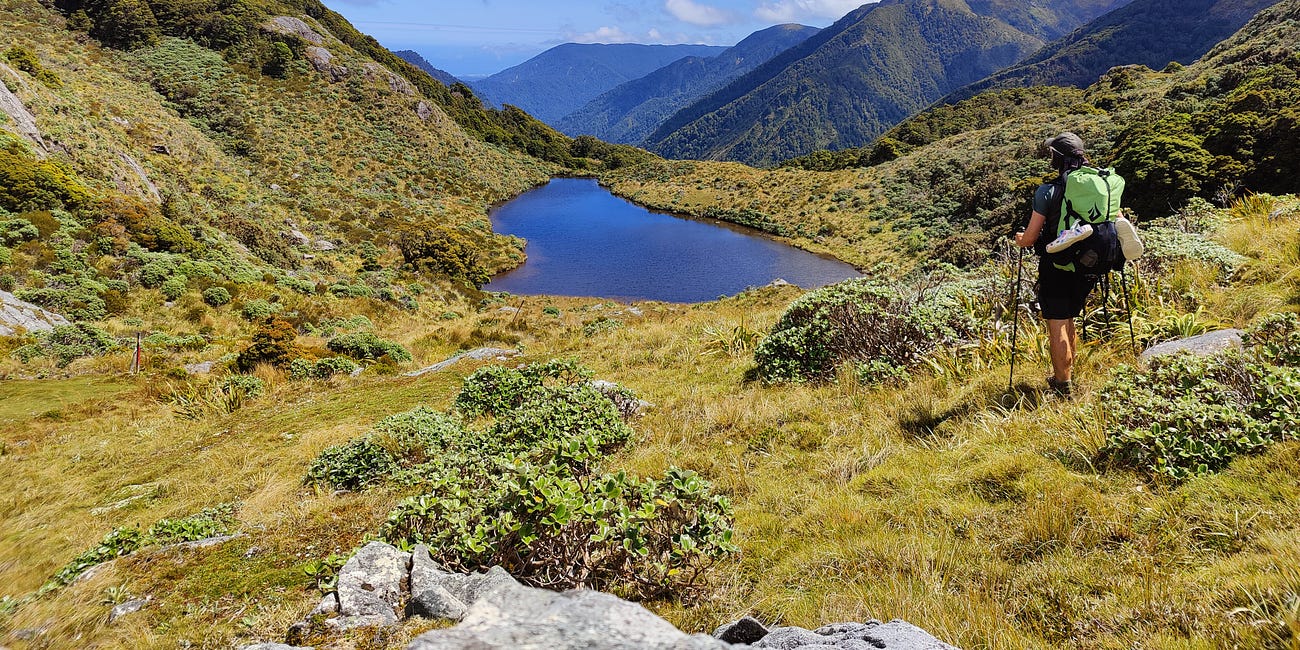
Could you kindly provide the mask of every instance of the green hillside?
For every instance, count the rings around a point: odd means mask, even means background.
[[[1065,37],[1053,42],[1025,60],[945,97],[941,102],[954,103],[991,89],[1036,86],[1089,86],[1113,66],[1137,64],[1159,70],[1171,63],[1188,64],[1198,59],[1216,44],[1236,31],[1261,10],[1274,4],[1276,0],[1233,1],[1195,0],[1138,0],[1097,19]]]
[[[224,648],[282,640],[315,647],[394,649],[447,622],[415,616],[395,627],[336,632],[312,610],[335,585],[341,561],[368,541],[431,542],[440,562],[459,570],[503,564],[529,585],[600,587],[637,600],[684,630],[703,633],[744,616],[811,629],[834,621],[902,618],[961,648],[1287,649],[1300,645],[1300,315],[1300,198],[1296,194],[1300,0],[1283,0],[1185,69],[1118,68],[1087,89],[1011,88],[908,119],[850,166],[812,156],[799,168],[668,160],[587,137],[567,140],[519,111],[484,111],[468,93],[414,74],[320,7],[246,2],[147,3],[127,0],[56,10],[30,1],[0,0],[0,287],[76,320],[50,333],[0,337],[0,644],[6,648]],[[483,293],[475,287],[489,271],[518,263],[521,242],[489,231],[486,208],[564,172],[594,173],[615,192],[653,208],[752,225],[788,242],[855,263],[866,277],[815,292],[775,285],[695,305]],[[1086,312],[1072,401],[1045,391],[1047,331],[1029,307],[1034,263],[1019,269],[1003,238],[1049,170],[1036,151],[1044,136],[1068,129],[1081,133],[1098,160],[1116,160],[1149,252],[1125,279],[1128,313],[1095,295]],[[1136,348],[1226,327],[1245,330],[1242,348],[1209,358],[1137,363]],[[498,350],[421,374],[414,373],[481,346]],[[110,622],[111,608],[134,600],[144,608]],[[132,375],[136,335],[143,336],[143,369]],[[617,382],[609,398],[587,379]],[[104,46],[95,36],[139,36]]]
[[[1026,33],[1009,23],[1072,26],[1070,9],[1081,14],[1088,8],[1101,12],[1120,3],[1066,3],[1059,5],[1054,22],[1042,7],[1031,10],[1016,3],[969,3],[959,0],[911,0],[863,6],[801,45],[675,115],[645,140],[648,149],[669,158],[733,160],[755,165],[766,165],[821,149],[861,146],[945,94],[1017,61],[1043,46],[1042,27]]]

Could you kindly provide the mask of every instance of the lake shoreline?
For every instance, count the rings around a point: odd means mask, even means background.
[[[506,291],[514,294],[610,298],[631,302],[643,300],[683,303],[708,302],[780,279],[808,289],[862,275],[857,268],[823,251],[810,251],[762,229],[724,219],[692,215],[645,205],[614,192],[595,175],[557,175],[547,183],[493,208],[488,214],[497,235],[521,238],[526,243],[523,265],[494,275],[483,291]]]

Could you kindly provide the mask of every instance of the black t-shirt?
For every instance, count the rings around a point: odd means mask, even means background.
[[[1035,245],[1035,250],[1040,256],[1046,253],[1045,246],[1056,238],[1059,225],[1064,189],[1062,184],[1053,182],[1040,185],[1034,194],[1033,207],[1034,212],[1044,215],[1046,219]]]

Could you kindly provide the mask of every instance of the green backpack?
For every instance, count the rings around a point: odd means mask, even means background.
[[[1051,261],[1061,270],[1099,275],[1122,268],[1124,260],[1114,223],[1120,215],[1121,201],[1126,181],[1111,168],[1097,168],[1085,166],[1071,172],[1066,176],[1061,211],[1057,225],[1056,234],[1085,223],[1093,225],[1094,235],[1065,250],[1050,256]]]

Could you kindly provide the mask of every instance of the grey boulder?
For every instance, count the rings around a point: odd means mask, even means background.
[[[764,637],[752,645],[757,648],[777,648],[783,650],[820,650],[831,648],[842,650],[956,650],[955,647],[943,642],[921,629],[902,620],[893,620],[886,624],[874,620],[863,623],[840,623],[824,626],[813,631],[795,627],[775,627]]]
[[[428,632],[418,637],[408,646],[408,650],[499,649],[540,650],[585,650],[595,648],[607,650],[702,650],[731,648],[729,644],[701,635],[689,636],[638,604],[628,602],[611,595],[587,590],[578,590],[560,593],[498,582],[489,588],[471,607],[465,619],[453,628]]]
[[[396,610],[402,599],[402,583],[407,577],[411,556],[390,545],[376,541],[368,544],[347,561],[339,573],[337,590],[341,619],[335,619],[330,622],[345,629],[374,625],[395,625],[400,621]]]
[[[446,571],[433,560],[427,547],[420,544],[413,549],[410,578],[411,598],[411,608],[413,613],[429,618],[459,620],[463,619],[467,612],[466,604],[442,585],[452,574]]]
[[[1210,356],[1229,349],[1240,348],[1242,344],[1243,331],[1236,329],[1227,329],[1173,341],[1169,341],[1152,347],[1143,352],[1140,356],[1141,361],[1145,363],[1155,358],[1185,352],[1198,356]]]

